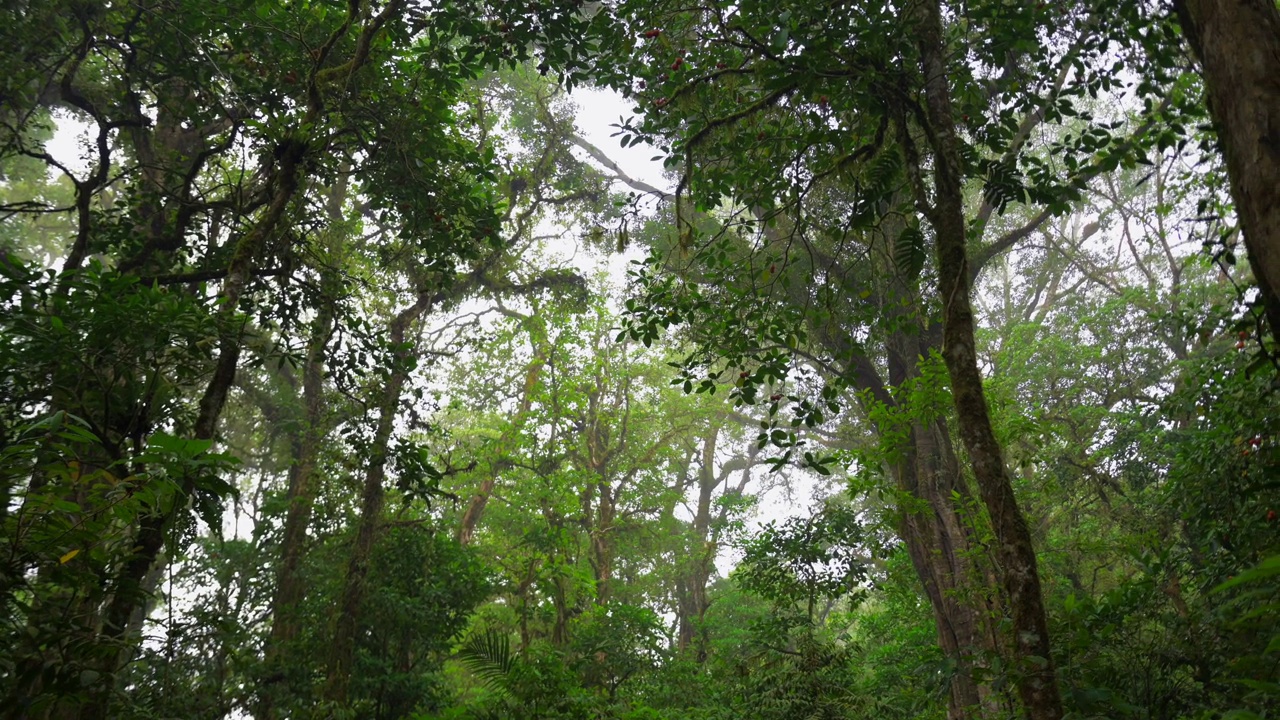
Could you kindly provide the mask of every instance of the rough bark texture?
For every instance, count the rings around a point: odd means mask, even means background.
[[[1176,0],[1175,4],[1186,35],[1200,61],[1207,91],[1209,109],[1220,138],[1246,251],[1261,292],[1273,338],[1280,332],[1280,11],[1273,0]]]
[[[991,423],[975,348],[975,323],[971,302],[959,146],[952,114],[940,10],[937,0],[921,0],[915,8],[915,29],[924,81],[926,112],[933,155],[934,198],[928,214],[935,233],[940,290],[943,307],[943,356],[950,376],[959,430],[995,534],[997,564],[1013,623],[1013,646],[1018,661],[1016,685],[1026,713],[1033,720],[1057,720],[1064,715],[1053,661],[1034,548],[1029,531],[1014,494],[1009,473]]]
[[[916,424],[904,459],[892,468],[897,488],[924,502],[926,507],[917,511],[902,511],[899,528],[913,565],[933,608],[939,644],[945,656],[956,662],[956,674],[949,686],[948,717],[956,719],[967,717],[988,701],[989,692],[974,679],[975,655],[992,648],[987,617],[979,603],[983,583],[975,566],[969,528],[960,516],[956,498],[969,496],[944,426],[941,421],[928,425]]]

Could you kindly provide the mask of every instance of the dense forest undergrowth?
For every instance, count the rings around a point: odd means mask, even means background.
[[[18,0],[0,11],[0,717],[47,720],[124,718],[837,719],[1276,718],[1280,692],[1280,134],[1280,11],[1272,0],[670,3],[666,0],[228,0]],[[616,93],[632,111],[612,126],[614,145],[598,142],[599,108],[578,106],[583,87]],[[666,169],[662,183],[622,160],[621,148],[650,148]]]

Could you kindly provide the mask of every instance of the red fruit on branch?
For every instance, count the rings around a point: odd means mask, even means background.
[[[717,62],[715,66],[718,69],[725,69],[728,67],[727,63],[721,62]]]
[[[679,57],[671,64],[671,70],[675,71],[680,69],[680,68],[684,63],[684,59]]]
[[[1266,520],[1269,522],[1275,522],[1277,519],[1277,514],[1275,510],[1268,510],[1266,516]]]
[[[643,37],[651,39],[660,36],[662,31],[659,29],[651,29],[642,33]]]
[[[660,108],[665,106],[668,102],[668,98],[660,98],[654,101],[655,106]]]
[[[1249,332],[1241,330],[1243,331],[1239,331],[1238,336],[1240,340],[1247,340],[1249,336]]]
[[[782,399],[783,396],[780,394],[774,394],[770,396],[770,400],[773,402],[777,402]]]

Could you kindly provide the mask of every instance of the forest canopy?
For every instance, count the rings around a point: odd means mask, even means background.
[[[29,720],[182,718],[841,719],[1274,718],[1280,690],[1280,44],[1280,7],[1270,0],[1122,0],[676,3],[665,0],[231,0],[48,0],[0,8],[0,717]],[[661,173],[629,157],[646,148]]]

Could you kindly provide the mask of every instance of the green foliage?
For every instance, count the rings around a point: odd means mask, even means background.
[[[493,689],[503,689],[503,682],[511,675],[514,657],[511,652],[510,641],[508,635],[492,630],[488,630],[484,632],[472,634],[457,652],[458,656],[471,672]]]
[[[1272,718],[1279,693],[1280,402],[1211,130],[1175,18],[1155,3],[942,3],[944,74],[926,77],[911,4],[732,3],[376,2],[107,3],[57,0],[0,9],[0,713],[37,719],[290,717],[772,720],[1020,716],[1007,587],[995,582],[992,524],[970,491],[947,377],[937,262],[939,131],[956,135],[986,397],[1038,553],[1054,659],[1072,718]],[[571,88],[588,82],[615,89],[637,106],[615,126],[623,146],[654,145],[676,184],[670,195],[634,180],[578,135]],[[641,245],[626,300],[559,251],[576,234],[594,251]],[[950,615],[974,620],[973,646],[944,649]],[[939,127],[926,106],[932,81],[946,85],[953,116]],[[957,708],[956,688],[974,687],[982,707]]]
[[[772,523],[763,526],[746,545],[741,564],[734,575],[742,587],[778,605],[805,604],[809,620],[813,621],[817,602],[821,599],[837,599],[852,596],[868,578],[864,534],[857,509],[844,504],[828,503],[816,517],[790,519],[779,525]]]

